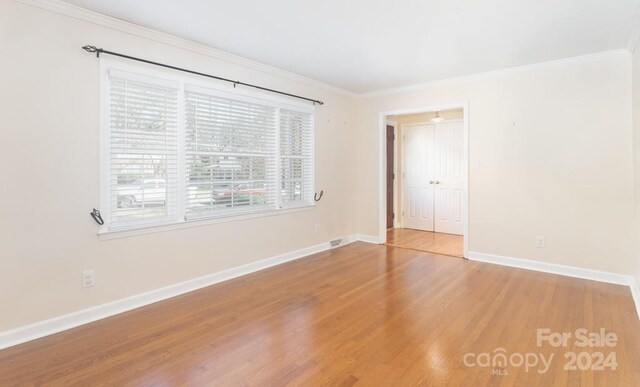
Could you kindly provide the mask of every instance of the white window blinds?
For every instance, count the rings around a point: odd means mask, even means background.
[[[281,203],[282,207],[311,202],[313,196],[312,189],[312,115],[309,113],[284,109],[280,109],[280,172]]]
[[[102,204],[107,230],[131,229],[203,219],[257,213],[313,204],[313,110],[274,100],[248,96],[217,90],[205,83],[192,83],[190,79],[156,72],[148,74],[142,69],[140,74],[108,67],[103,74],[103,107],[106,111],[102,150],[103,159]]]
[[[110,86],[109,99],[109,141],[107,155],[109,160],[108,183],[110,209],[109,224],[110,228],[124,228],[134,225],[143,225],[151,223],[162,223],[176,219],[177,202],[177,89],[166,84],[154,83],[151,79],[147,82],[139,77],[126,77],[125,73],[111,72],[109,79]]]
[[[275,207],[275,169],[276,107],[269,106],[187,90],[186,95],[186,128],[185,132],[186,156],[186,218],[204,216],[214,213],[224,214],[228,213],[249,212]]]

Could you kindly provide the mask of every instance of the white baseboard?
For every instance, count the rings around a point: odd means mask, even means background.
[[[35,323],[0,333],[0,349],[5,348],[33,340],[128,311],[218,283],[241,276],[331,249],[330,242],[320,244],[240,266],[168,286],[122,299],[99,305]],[[363,239],[360,235],[353,235],[345,238],[345,244],[357,241],[368,242],[369,237]]]
[[[638,290],[638,285],[633,276],[588,269],[558,264],[523,259],[469,251],[467,258],[476,261],[542,272],[608,283],[620,285],[629,286],[635,305],[638,316],[640,319],[640,293]]]
[[[358,241],[360,241],[373,244],[378,244],[383,243],[377,238],[379,237],[362,234],[355,234],[353,237]]]
[[[639,319],[640,317],[640,291],[638,282],[634,279],[632,279],[633,283],[629,285],[638,315]]]

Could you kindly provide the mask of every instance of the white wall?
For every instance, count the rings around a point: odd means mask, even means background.
[[[2,181],[0,192],[0,332],[38,321],[313,245],[355,232],[355,205],[351,189],[356,171],[346,167],[354,162],[354,100],[326,89],[311,86],[119,31],[9,0],[0,0],[0,174]],[[98,240],[98,228],[89,215],[90,210],[99,205],[99,60],[80,49],[87,43],[118,51],[324,100],[325,105],[316,108],[316,188],[325,190],[324,198],[315,209],[303,212],[105,241]],[[81,270],[96,269],[97,286],[81,289]],[[319,233],[313,231],[316,222],[321,224]]]
[[[635,260],[635,265],[631,274],[635,276],[636,283],[640,286],[640,43],[635,49],[632,55],[632,114],[633,136],[634,172],[634,179],[635,219],[634,248],[636,249]]]
[[[626,52],[574,62],[532,67],[519,71],[509,71],[487,77],[439,83],[425,89],[370,97],[359,102],[358,145],[359,195],[358,228],[361,233],[378,236],[378,125],[380,112],[468,102],[469,112],[470,159],[479,161],[479,169],[470,169],[469,247],[472,251],[628,274],[633,267],[632,229],[633,225],[633,169],[630,101],[631,95],[630,58]],[[547,248],[535,248],[536,235],[545,235]]]

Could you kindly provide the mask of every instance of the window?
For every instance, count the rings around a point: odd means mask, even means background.
[[[283,207],[306,201],[312,194],[312,179],[311,172],[312,166],[311,153],[311,129],[313,116],[308,113],[284,109],[280,109],[280,120],[279,124],[280,132],[280,179],[281,201]]]
[[[275,163],[276,115],[276,107],[212,95],[187,89],[186,96],[186,149],[187,187],[186,212],[187,218],[204,216],[217,213],[233,213],[249,211],[262,207],[273,207],[276,203]]]
[[[104,66],[102,89],[104,116],[102,144],[103,175],[102,182],[102,205],[106,231],[130,229],[213,218],[257,214],[313,204],[313,172],[312,167],[313,107],[224,91],[214,83],[166,72],[156,72],[119,63]]]
[[[176,199],[177,187],[176,183],[177,171],[177,84],[162,83],[140,77],[133,77],[123,72],[111,71],[109,75],[110,81],[109,116],[110,116],[108,153],[109,161],[109,191],[110,227],[121,228],[152,223],[161,223],[175,219],[177,207]]]

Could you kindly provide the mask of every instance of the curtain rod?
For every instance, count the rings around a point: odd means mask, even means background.
[[[255,85],[208,74],[194,71],[182,68],[135,57],[110,51],[90,45],[86,45],[81,48],[90,53],[96,52],[96,57],[99,58],[100,54],[107,54],[145,63],[180,71],[193,74],[218,80],[234,84],[234,88],[238,85],[245,86],[290,97],[305,100],[313,103],[314,104],[324,105],[324,102],[301,96],[284,92]]]

